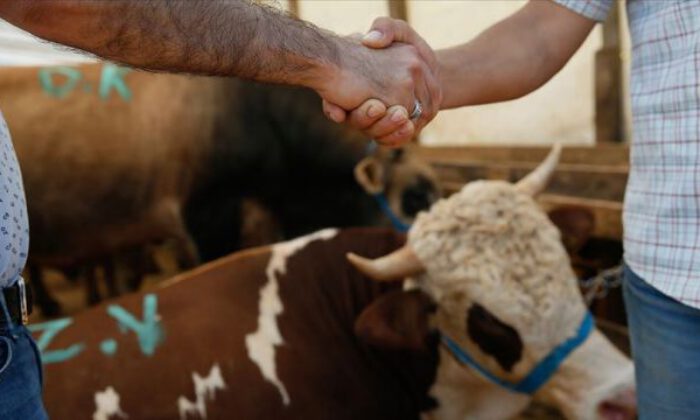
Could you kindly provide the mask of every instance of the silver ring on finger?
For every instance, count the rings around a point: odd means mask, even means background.
[[[421,117],[423,110],[422,104],[418,99],[414,100],[414,107],[410,115],[410,120],[415,120]]]

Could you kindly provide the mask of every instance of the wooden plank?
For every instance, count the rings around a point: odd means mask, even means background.
[[[595,222],[595,227],[592,236],[599,238],[621,240],[623,233],[622,218],[623,204],[619,202],[603,200],[598,200],[564,196],[549,194],[542,194],[537,200],[544,210],[548,211],[563,207],[578,207],[585,208],[593,214]]]
[[[492,162],[542,162],[551,148],[547,146],[532,147],[484,146],[429,147],[425,146],[416,146],[411,149],[421,158],[431,163],[436,162],[444,163],[449,162],[475,161]],[[615,144],[602,144],[604,145],[564,147],[560,161],[563,164],[569,163],[576,164],[605,165],[614,165],[627,166],[629,158],[629,149],[627,145]]]
[[[627,167],[613,166],[602,166],[567,164],[560,164],[555,171],[547,189],[548,193],[578,197],[622,202],[624,195],[628,174]],[[471,161],[456,163],[430,162],[441,182],[455,186],[460,186],[468,182],[481,179],[497,179],[512,182],[516,182],[525,176],[537,166],[536,162],[525,163],[517,162],[489,163]]]

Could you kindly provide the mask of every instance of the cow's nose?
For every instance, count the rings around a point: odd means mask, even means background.
[[[605,420],[632,420],[637,418],[637,410],[636,393],[634,389],[627,389],[620,392],[612,397],[601,402],[598,407],[599,418]]]
[[[404,215],[410,217],[414,217],[418,212],[428,209],[436,198],[436,192],[432,184],[427,180],[421,178],[418,182],[407,188],[403,191],[401,199],[401,209]]]

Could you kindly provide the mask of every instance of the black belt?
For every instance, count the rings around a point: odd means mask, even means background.
[[[33,305],[33,297],[30,288],[26,286],[24,280],[20,277],[16,283],[12,286],[1,290],[4,295],[6,306],[13,324],[17,324],[26,325],[28,322],[28,316],[32,313]],[[4,319],[3,315],[0,319]]]

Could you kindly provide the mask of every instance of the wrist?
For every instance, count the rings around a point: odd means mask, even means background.
[[[318,68],[315,76],[308,86],[318,92],[320,96],[345,109],[353,109],[359,105],[358,98],[363,99],[372,92],[363,92],[366,88],[366,64],[370,59],[366,56],[367,48],[358,43],[346,39],[335,38],[338,55],[338,60],[322,63]]]
[[[312,89],[320,93],[327,90],[332,84],[333,79],[337,78],[340,70],[340,62],[326,57],[319,57],[311,60],[304,65],[304,69],[298,73],[299,79],[296,84]],[[337,43],[334,42],[334,47],[337,51]]]
[[[459,63],[458,56],[453,49],[436,50],[436,56],[439,66],[439,81],[443,96],[442,101],[440,105],[440,109],[448,109],[468,105],[461,96],[463,90],[467,83],[462,77],[464,72]]]
[[[303,80],[301,81],[302,85],[317,91],[328,88],[333,78],[337,77],[343,61],[344,51],[343,39],[332,33],[325,31],[321,31],[320,35],[324,38],[324,48],[322,53],[317,52],[316,56],[309,59],[310,62],[307,70],[302,72],[304,76]]]

